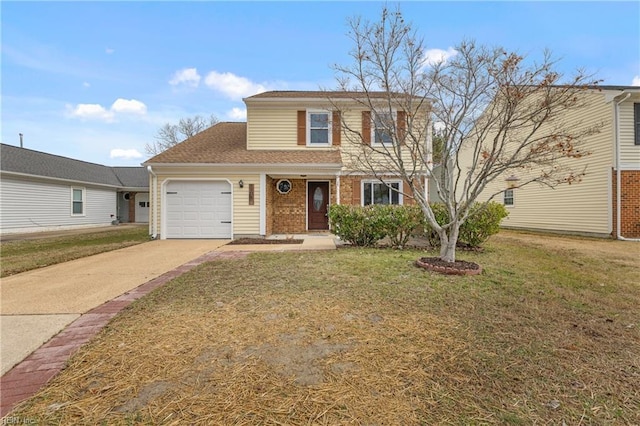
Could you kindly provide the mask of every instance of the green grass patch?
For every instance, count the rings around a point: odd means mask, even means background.
[[[30,237],[29,239],[12,241],[4,241],[0,243],[0,276],[3,277],[88,256],[130,246],[149,241],[148,230],[147,226],[127,226],[120,229],[113,229],[77,234],[71,233],[63,236],[36,238]]]

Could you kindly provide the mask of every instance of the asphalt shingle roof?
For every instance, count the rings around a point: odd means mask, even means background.
[[[300,98],[304,99],[315,98],[350,99],[356,99],[368,96],[372,98],[385,98],[389,95],[388,92],[380,91],[376,92],[376,91],[366,93],[361,91],[268,91],[244,98],[248,100],[255,99],[280,98]]]
[[[341,154],[336,150],[247,150],[246,146],[247,132],[247,123],[229,122],[221,122],[201,132],[146,161],[145,164],[162,164],[175,163],[198,164],[332,164],[341,165]]]
[[[0,144],[0,170],[7,172],[61,179],[79,182],[90,183],[119,187],[148,187],[148,173],[144,167],[111,167],[69,158],[5,144]]]

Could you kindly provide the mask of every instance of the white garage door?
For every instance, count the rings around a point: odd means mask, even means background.
[[[225,181],[175,181],[167,183],[165,192],[166,200],[166,238],[220,238],[229,239],[232,235],[232,204],[231,185]]]

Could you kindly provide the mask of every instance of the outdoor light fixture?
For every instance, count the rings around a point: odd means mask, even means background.
[[[244,183],[243,180],[240,180],[238,183],[239,187],[242,188],[244,187]]]
[[[508,183],[507,184],[508,189],[512,189],[516,188],[518,183],[520,179],[516,176],[514,175],[512,175],[508,177],[504,180]]]

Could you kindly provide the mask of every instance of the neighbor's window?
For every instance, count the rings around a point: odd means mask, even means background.
[[[307,141],[309,145],[328,145],[331,143],[330,114],[329,112],[321,111],[310,111],[308,114],[308,128]]]
[[[380,204],[402,204],[402,199],[400,191],[400,183],[399,181],[383,183],[371,181],[372,182],[363,182],[363,195],[362,199],[363,205]]]
[[[634,103],[634,123],[635,141],[635,145],[640,145],[640,103]]]
[[[373,113],[372,139],[375,144],[380,144],[380,145],[393,143],[392,133],[395,127],[395,114],[387,113]]]
[[[505,206],[513,206],[514,204],[514,190],[512,189],[508,189],[504,191],[504,197],[503,202]]]
[[[84,188],[72,188],[72,215],[84,215],[85,192]]]

